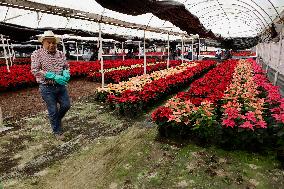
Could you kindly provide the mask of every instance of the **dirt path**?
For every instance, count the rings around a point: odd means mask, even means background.
[[[33,88],[28,88],[16,91],[4,92],[0,93],[0,107],[2,108],[4,120],[18,120],[23,117],[27,116],[34,115],[46,109],[45,105],[40,95],[37,87],[31,87]],[[101,84],[88,81],[85,79],[76,79],[69,82],[68,88],[69,94],[72,101],[76,101],[81,98],[93,94],[95,90]]]

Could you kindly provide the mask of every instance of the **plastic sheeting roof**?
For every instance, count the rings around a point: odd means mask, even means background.
[[[207,29],[211,29],[214,33],[218,33],[225,37],[244,37],[255,36],[271,23],[283,10],[284,6],[284,0],[175,0],[182,3],[183,3],[190,12],[198,17],[203,24]]]
[[[190,12],[198,17],[203,25],[217,34],[218,33],[225,37],[246,37],[255,36],[271,23],[280,13],[283,9],[284,5],[284,0],[175,0],[185,5],[185,6]],[[38,24],[37,20],[38,16],[37,12],[0,6],[0,21],[4,20],[8,23],[16,24],[35,28],[39,27],[72,28],[96,32],[98,31],[98,24],[93,22],[70,18],[70,20],[64,17],[43,13],[39,13],[40,20]],[[125,21],[130,22],[157,27],[179,32],[183,32],[179,28],[174,26],[170,22],[162,20],[150,13],[134,16],[120,13],[104,8],[94,0],[67,0],[30,0],[36,2],[51,5],[75,9],[107,16]],[[139,30],[103,24],[102,27],[104,33],[128,35],[143,37],[143,31]],[[167,35],[150,32],[147,32],[146,37],[150,38],[167,39]],[[179,37],[171,36],[171,39],[181,38]]]

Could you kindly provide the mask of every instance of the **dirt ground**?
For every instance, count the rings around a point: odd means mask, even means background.
[[[2,108],[3,116],[4,120],[18,120],[23,117],[28,116],[34,115],[41,111],[46,110],[45,104],[42,99],[39,92],[38,87],[30,87],[32,88],[21,89],[23,90],[4,92],[0,93],[0,107]],[[101,84],[93,82],[83,79],[71,80],[68,86],[69,96],[70,94],[71,101],[75,101],[81,98],[81,97],[88,96],[94,93],[95,89]]]

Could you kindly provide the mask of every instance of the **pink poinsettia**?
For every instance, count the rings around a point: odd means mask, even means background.
[[[246,120],[253,121],[251,122],[256,122],[257,121],[255,115],[255,113],[250,111],[246,113],[245,116]]]
[[[223,115],[223,120],[222,124],[226,127],[228,126],[228,120],[234,121],[236,123],[234,126],[243,128],[252,129],[252,131],[254,127],[259,127],[263,128],[266,126],[263,119],[263,114],[265,99],[257,97],[260,93],[258,90],[258,86],[254,80],[253,75],[252,64],[248,61],[242,59],[235,69],[233,76],[232,82],[229,87],[226,91],[223,99],[224,105],[221,107],[224,108]]]
[[[256,126],[262,128],[267,128],[267,123],[263,120],[259,120],[261,121],[256,122]]]
[[[241,125],[238,127],[242,128],[254,130],[253,123],[252,125],[250,121],[247,121],[245,122]]]
[[[265,103],[268,103],[272,108],[269,109],[276,121],[277,121],[280,123],[284,123],[283,115],[284,113],[284,98],[281,98],[281,97],[278,86],[274,86],[271,82],[269,82],[264,73],[265,72],[259,71],[262,70],[260,66],[253,60],[248,60],[252,63],[254,72],[255,72],[254,79],[254,80],[257,84],[257,85],[265,90],[267,94],[267,96],[265,99]]]
[[[222,125],[226,126],[224,127],[229,127],[234,128],[236,124],[234,120],[230,119],[225,119],[222,121]]]
[[[235,108],[231,107],[226,109],[225,109],[224,113],[226,114],[229,119],[235,119],[239,117],[239,111]]]

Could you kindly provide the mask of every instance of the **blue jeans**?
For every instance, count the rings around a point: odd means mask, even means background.
[[[64,116],[66,113],[70,108],[70,102],[68,92],[65,86],[57,84],[55,85],[48,85],[40,84],[39,87],[42,97],[45,102],[47,106],[49,118],[54,135],[55,134],[59,134],[62,132],[61,121]],[[59,104],[59,109],[57,105],[57,104]]]

